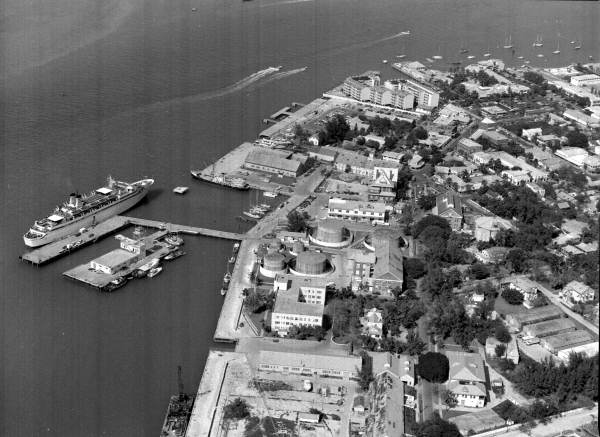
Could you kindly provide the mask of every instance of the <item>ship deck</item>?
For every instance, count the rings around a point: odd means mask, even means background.
[[[81,247],[87,244],[92,243],[126,226],[135,225],[163,230],[169,232],[196,235],[240,241],[247,238],[246,234],[235,233],[191,226],[167,223],[154,220],[150,220],[124,216],[115,216],[92,227],[89,227],[84,233],[72,235],[32,250],[20,256],[20,259],[38,265],[44,264],[58,258],[69,254]],[[69,250],[64,249],[68,244],[72,244],[80,240],[83,242],[80,245]]]
[[[67,255],[76,250],[80,247],[95,241],[108,235],[128,225],[129,223],[127,217],[120,216],[116,216],[99,223],[92,227],[89,227],[86,232],[75,234],[37,248],[30,251],[20,256],[20,259],[27,261],[33,264],[40,265],[48,262],[62,256]],[[64,249],[67,245],[75,243],[80,240],[83,242],[80,245],[69,250]]]

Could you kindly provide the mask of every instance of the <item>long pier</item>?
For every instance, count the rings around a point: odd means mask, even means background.
[[[131,225],[162,229],[175,233],[181,233],[193,235],[200,235],[209,237],[233,240],[241,241],[248,237],[244,234],[236,233],[205,228],[174,224],[159,221],[130,217],[122,217]]]
[[[79,248],[93,242],[129,225],[137,225],[145,227],[158,229],[169,232],[195,235],[239,241],[249,238],[246,234],[235,233],[185,225],[173,224],[159,221],[143,219],[125,216],[116,216],[78,233],[45,245],[21,255],[20,259],[36,265],[41,265],[63,256],[70,254]]]

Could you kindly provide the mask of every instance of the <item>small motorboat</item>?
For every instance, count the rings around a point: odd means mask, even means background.
[[[173,246],[180,246],[184,244],[184,240],[176,234],[171,234],[166,237],[165,238],[165,242]]]
[[[150,278],[152,278],[156,276],[162,272],[163,268],[164,267],[158,266],[157,267],[150,269],[150,270],[147,275]]]

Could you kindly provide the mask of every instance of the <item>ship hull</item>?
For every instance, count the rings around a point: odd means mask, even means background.
[[[211,184],[220,186],[234,189],[242,191],[246,191],[250,189],[250,185],[241,186],[233,185],[226,182],[219,182],[205,176],[203,176],[200,172],[196,173],[192,171],[191,173],[192,177],[198,180]]]
[[[25,245],[29,247],[39,247],[74,234],[78,232],[81,228],[86,228],[94,224],[100,223],[133,207],[145,197],[150,187],[146,187],[138,193],[124,200],[107,206],[94,212],[94,213],[83,217],[49,232],[44,236],[40,238],[30,238],[23,236]]]

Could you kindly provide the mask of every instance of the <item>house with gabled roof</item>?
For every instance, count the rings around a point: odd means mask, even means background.
[[[457,231],[461,229],[463,219],[462,204],[460,196],[453,192],[447,192],[436,197],[436,205],[433,210],[434,214],[447,220],[449,223],[453,231]]]
[[[472,353],[453,351],[447,351],[446,355],[449,361],[449,375],[447,387],[455,396],[459,406],[466,407],[481,408],[485,406],[487,395],[486,380],[484,362],[480,355],[476,353]]]
[[[385,171],[380,171],[378,170],[374,181],[369,185],[368,192],[368,201],[382,201],[386,203],[392,203],[396,200],[395,184]]]

